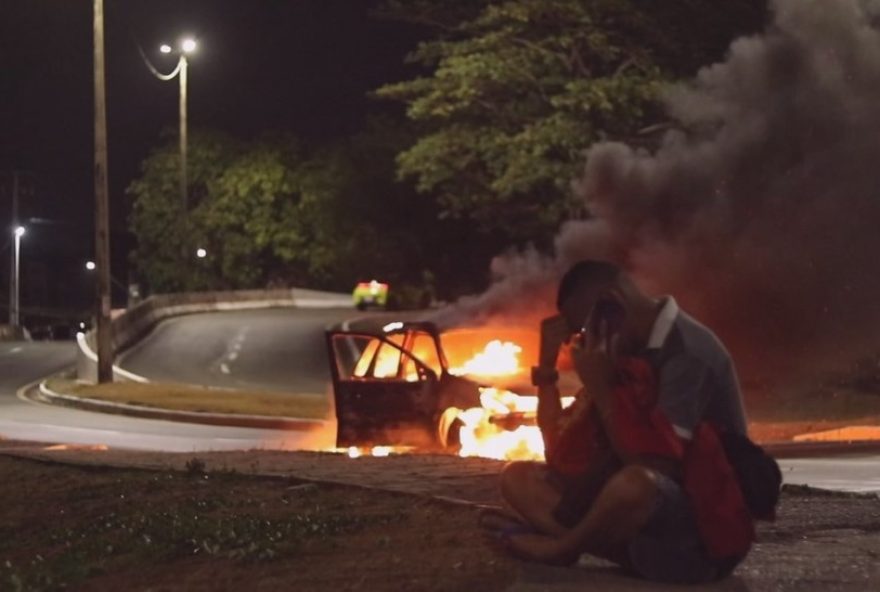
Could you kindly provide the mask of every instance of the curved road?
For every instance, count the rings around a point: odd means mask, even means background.
[[[313,393],[321,397],[327,392],[328,368],[322,332],[326,325],[347,320],[357,314],[350,310],[277,310],[213,313],[180,317],[164,322],[139,345],[123,356],[122,366],[155,380],[187,382],[217,386],[258,388],[283,392]],[[105,444],[111,447],[177,451],[271,448],[275,449],[324,448],[334,445],[335,424],[315,433],[199,425],[119,416],[54,407],[19,399],[16,393],[21,387],[73,364],[76,355],[73,343],[38,343],[4,342],[0,344],[0,438],[83,444]],[[880,455],[781,460],[786,482],[853,491],[880,491]]]
[[[260,310],[208,313],[175,317],[164,321],[144,339],[120,357],[119,365],[127,370],[146,377],[151,380],[236,388],[326,395],[329,381],[329,369],[324,340],[324,330],[327,325],[346,321],[359,314],[351,309],[309,310],[304,309],[268,309]]]
[[[329,371],[323,340],[324,326],[361,315],[350,309],[324,310],[286,309],[263,310],[200,314],[170,319],[162,323],[138,345],[123,356],[121,362],[125,368],[154,380],[182,382],[215,386],[327,395]],[[0,342],[0,434],[3,438],[79,444],[104,444],[115,447],[180,451],[265,448],[329,447],[335,443],[335,425],[331,422],[321,431],[309,432],[213,426],[134,418],[55,407],[20,399],[16,393],[23,386],[72,365],[75,360],[75,345],[71,343]]]

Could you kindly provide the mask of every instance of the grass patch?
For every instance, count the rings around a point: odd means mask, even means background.
[[[262,590],[293,590],[358,589],[387,592],[404,589],[459,590],[506,590],[515,571],[511,559],[499,556],[483,544],[473,509],[449,507],[411,497],[347,487],[299,483],[289,480],[256,478],[227,473],[203,473],[194,465],[182,473],[68,467],[0,457],[0,478],[6,485],[0,492],[5,517],[0,526],[0,590],[31,591],[70,589],[97,590],[140,589],[182,590],[249,589],[258,581]]]
[[[324,396],[288,394],[253,391],[230,390],[177,384],[124,382],[94,385],[81,383],[66,379],[51,379],[46,383],[49,388],[58,393],[112,402],[179,411],[319,419],[327,418],[329,406]]]

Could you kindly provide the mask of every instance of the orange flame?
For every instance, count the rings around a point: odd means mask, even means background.
[[[536,424],[538,400],[536,396],[524,396],[502,388],[484,387],[480,389],[480,407],[466,409],[450,408],[443,415],[441,432],[457,418],[462,424],[458,434],[460,445],[459,455],[463,457],[476,456],[501,460],[544,460],[544,443],[540,430]],[[525,372],[520,359],[524,349],[518,343],[496,339],[490,341],[475,353],[473,336],[465,333],[456,336],[464,339],[471,358],[461,360],[463,351],[458,348],[447,348],[459,354],[458,365],[449,370],[450,374],[472,376],[488,379],[496,378],[503,382]],[[412,450],[404,447],[375,446],[371,447],[354,447],[333,451],[347,454],[351,459],[366,456],[378,457]],[[387,348],[389,352],[380,352],[375,376],[383,376],[385,366],[397,368],[399,353]],[[562,397],[562,406],[566,407],[574,403],[574,397]]]
[[[534,423],[537,416],[537,397],[518,395],[509,391],[485,387],[481,392],[481,407],[457,412],[457,417],[464,425],[460,428],[459,437],[461,445],[459,455],[464,457],[477,456],[502,460],[544,460],[544,442],[539,428]],[[562,397],[562,407],[567,407],[574,402],[574,397]]]
[[[522,371],[519,357],[523,350],[519,345],[511,342],[503,342],[499,340],[493,340],[486,345],[485,349],[459,367],[450,370],[450,373],[458,375],[473,375],[487,377],[511,376]]]
[[[544,458],[544,443],[540,430],[536,424],[538,400],[536,396],[522,396],[507,390],[495,388],[481,388],[480,407],[457,411],[457,418],[464,424],[459,433],[460,456],[477,456],[502,460],[540,460]],[[483,377],[505,377],[523,373],[519,357],[523,350],[517,343],[494,340],[488,343],[484,349],[451,372],[458,374],[468,374]],[[573,397],[564,397],[561,404],[566,407],[575,401]]]

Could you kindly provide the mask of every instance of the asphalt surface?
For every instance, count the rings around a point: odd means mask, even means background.
[[[325,327],[361,316],[352,309],[311,310],[307,309],[269,309],[261,310],[208,313],[171,318],[161,323],[144,339],[120,357],[119,366],[154,381],[180,383],[326,396],[330,377],[324,334]]]
[[[88,445],[104,445],[121,448],[186,452],[200,450],[227,450],[261,448],[270,449],[294,449],[306,446],[325,447],[330,446],[335,435],[335,426],[329,424],[326,430],[315,433],[199,425],[165,421],[142,419],[77,410],[41,404],[19,398],[17,394],[20,388],[34,381],[71,366],[75,359],[75,345],[71,342],[0,342],[0,438],[11,440],[23,440]]]
[[[234,388],[251,388],[326,396],[329,392],[329,370],[323,336],[325,325],[349,321],[356,327],[363,316],[350,309],[330,310],[279,309],[190,315],[165,321],[141,343],[121,358],[123,367],[153,380],[182,382]],[[18,343],[0,342],[0,434],[3,438],[81,444],[102,444],[120,448],[187,452],[208,450],[325,448],[333,445],[336,430],[332,422],[316,433],[200,425],[126,417],[48,406],[17,398],[18,388],[74,364],[75,346],[71,343]],[[880,492],[880,454],[781,460],[786,482],[847,491]]]

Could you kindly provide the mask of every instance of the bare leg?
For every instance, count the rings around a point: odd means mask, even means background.
[[[510,537],[509,546],[515,553],[527,558],[545,562],[567,564],[575,561],[582,551],[620,563],[625,559],[627,545],[647,522],[654,508],[657,491],[652,471],[642,466],[630,465],[622,469],[612,477],[602,490],[598,498],[585,517],[572,529],[550,537],[537,535],[518,535]]]
[[[561,492],[546,479],[546,465],[534,462],[514,462],[507,465],[501,474],[500,484],[502,497],[508,506],[524,521],[545,534],[559,536],[568,531],[554,519],[553,512],[561,498]]]

